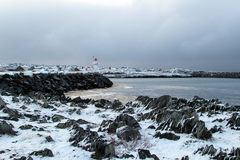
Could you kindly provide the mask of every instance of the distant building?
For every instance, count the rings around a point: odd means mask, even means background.
[[[97,58],[93,56],[92,67],[94,72],[99,72],[99,63]]]

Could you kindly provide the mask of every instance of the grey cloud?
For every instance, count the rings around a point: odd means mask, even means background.
[[[102,6],[80,3],[64,0],[59,1],[55,0],[32,1],[28,0],[24,0],[20,2],[16,0],[2,0],[0,4],[0,63],[19,62],[49,64],[70,64],[89,65],[92,56],[99,57],[101,64],[105,66],[125,66],[148,67],[180,67],[193,69],[214,70],[239,71],[240,49],[239,43],[240,35],[240,11],[238,8],[240,2],[236,0],[230,2],[226,0],[198,1],[185,0],[181,1],[175,0],[132,0],[133,4],[131,6],[121,7]]]

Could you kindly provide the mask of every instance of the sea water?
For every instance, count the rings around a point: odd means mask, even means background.
[[[68,96],[73,97],[80,96],[84,98],[91,98],[98,99],[103,98],[111,100],[114,99],[119,99],[125,102],[135,99],[138,96],[143,95],[153,97],[159,97],[163,95],[169,95],[181,98],[191,99],[195,96],[197,96],[208,99],[218,98],[220,100],[224,103],[228,103],[234,105],[240,105],[240,79],[227,79],[215,78],[217,79],[211,78],[124,78],[120,79],[111,79],[114,83],[113,87],[106,89],[98,89],[86,91],[76,91],[67,93]]]

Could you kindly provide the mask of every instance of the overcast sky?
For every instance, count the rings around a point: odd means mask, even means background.
[[[66,64],[89,65],[92,60],[92,56],[98,57],[102,66],[124,66],[169,68],[174,67],[179,67],[192,69],[207,70],[240,71],[240,0],[0,0],[0,63],[7,63],[16,62],[42,64]]]

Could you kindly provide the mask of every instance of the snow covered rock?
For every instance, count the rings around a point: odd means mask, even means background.
[[[119,114],[121,115],[117,116],[113,123],[110,124],[108,128],[108,133],[116,133],[116,130],[121,127],[126,126],[128,126],[134,129],[139,129],[141,128],[139,124],[134,118],[135,117],[130,116],[126,114]]]
[[[146,109],[161,109],[167,107],[171,105],[171,96],[167,95],[163,95],[165,96],[162,96],[158,98],[150,98],[147,96],[139,96],[136,100],[136,101],[140,101],[145,107],[146,105]]]
[[[141,139],[141,135],[138,129],[133,128],[128,126],[123,126],[125,127],[122,127],[118,129],[117,130],[117,137],[122,140],[129,142],[130,141],[135,141]]]
[[[207,155],[211,156],[210,157],[210,159],[224,160],[227,159],[231,160],[232,159],[236,160],[240,159],[240,148],[232,148],[230,152],[228,152],[225,150],[221,148],[220,149],[216,149],[213,145],[207,145],[204,147],[202,147],[198,149],[198,150],[193,153],[196,154],[201,154],[202,156]]]
[[[240,114],[236,112],[237,113],[233,113],[231,117],[231,118],[228,119],[228,121],[227,125],[228,125],[233,129],[240,130]]]

